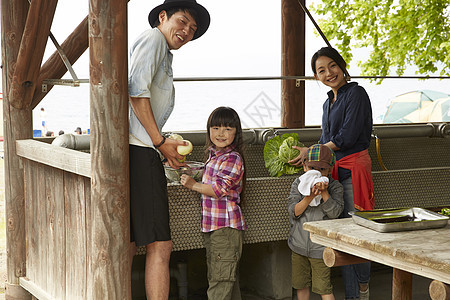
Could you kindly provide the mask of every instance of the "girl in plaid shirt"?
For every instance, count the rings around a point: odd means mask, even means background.
[[[240,120],[236,111],[228,107],[218,107],[210,114],[207,125],[206,150],[207,158],[202,183],[197,182],[192,178],[186,175],[182,175],[180,183],[190,189],[201,193],[202,218],[201,227],[203,234],[206,251],[209,287],[207,293],[209,299],[240,299],[239,283],[237,279],[238,265],[242,252],[243,232],[247,227],[243,217],[240,205],[241,201],[241,195],[245,182],[245,174],[243,152],[243,138]]]

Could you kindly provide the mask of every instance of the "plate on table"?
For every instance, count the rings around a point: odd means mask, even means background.
[[[355,211],[350,213],[354,222],[359,225],[372,229],[379,232],[389,232],[438,228],[444,227],[448,224],[449,217],[426,209],[413,207],[413,208],[388,209],[365,211]]]

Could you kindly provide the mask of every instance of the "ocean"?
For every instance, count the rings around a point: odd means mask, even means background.
[[[175,82],[176,95],[175,108],[171,116],[163,129],[164,132],[177,131],[183,131],[204,130],[209,115],[217,106],[229,106],[234,108],[240,116],[243,127],[248,128],[273,127],[280,127],[281,118],[280,113],[281,85],[279,80],[269,80],[265,81],[257,80],[258,81]],[[84,131],[90,128],[89,107],[89,84],[83,84],[79,87],[55,86],[38,106],[33,110],[33,129],[41,129],[40,107],[45,108],[47,129],[57,134],[61,129],[66,133],[72,132],[79,126]],[[381,123],[383,116],[391,99],[398,95],[411,91],[420,90],[434,90],[450,94],[450,86],[448,81],[435,79],[426,80],[406,79],[386,79],[379,85],[366,80],[357,80],[357,82],[366,89],[371,100],[374,120],[375,125]],[[307,126],[321,125],[322,107],[328,88],[315,81],[306,81],[306,105],[305,118]]]

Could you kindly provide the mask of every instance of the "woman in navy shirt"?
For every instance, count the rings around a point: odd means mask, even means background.
[[[322,133],[319,143],[327,145],[335,152],[337,160],[332,174],[333,178],[340,181],[344,187],[344,208],[343,217],[349,217],[348,212],[358,210],[370,210],[374,208],[374,196],[371,169],[371,161],[368,151],[371,139],[372,127],[372,112],[370,100],[364,88],[353,82],[349,83],[350,77],[346,68],[346,62],[336,50],[330,47],[324,47],[314,54],[311,61],[311,65],[315,78],[332,89],[328,92],[328,97],[323,106]],[[370,262],[361,264],[343,266],[342,271],[345,287],[346,299],[369,299],[369,292],[368,285],[370,277]],[[300,162],[298,157],[290,162],[295,165]],[[297,148],[303,153],[304,148]]]

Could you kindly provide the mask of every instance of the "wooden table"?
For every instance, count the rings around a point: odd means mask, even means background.
[[[351,218],[310,222],[304,224],[304,229],[310,232],[312,241],[325,246],[353,255],[393,267],[394,271],[392,300],[411,299],[412,292],[410,283],[413,274],[433,279],[446,284],[450,284],[450,224],[443,228],[397,232],[381,233],[355,224]]]

